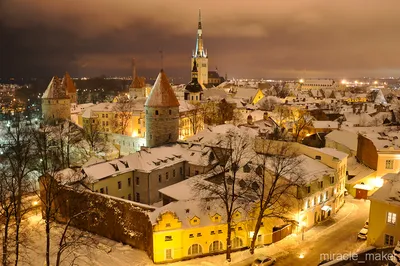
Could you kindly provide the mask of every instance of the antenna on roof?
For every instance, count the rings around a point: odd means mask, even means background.
[[[163,50],[159,50],[160,56],[161,69],[163,69]]]

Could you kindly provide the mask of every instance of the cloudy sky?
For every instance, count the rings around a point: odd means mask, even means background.
[[[400,0],[245,0],[204,0],[200,1],[186,0],[4,0],[0,2],[0,76],[13,76],[18,77],[59,75],[68,70],[72,76],[121,75],[130,75],[131,58],[136,57],[138,75],[155,76],[161,65],[159,50],[164,50],[164,68],[169,76],[190,78],[190,57],[195,45],[198,9],[202,9],[204,45],[208,49],[210,69],[218,68],[221,75],[227,73],[229,77],[325,77],[400,76],[400,36],[399,32],[400,18]]]

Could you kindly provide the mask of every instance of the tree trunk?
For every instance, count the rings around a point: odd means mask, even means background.
[[[259,215],[257,220],[255,228],[253,237],[252,238],[251,243],[250,250],[249,250],[251,254],[254,254],[255,245],[255,241],[256,243],[258,233],[261,226],[262,219],[262,215]]]
[[[2,264],[3,266],[7,266],[8,264],[8,234],[9,224],[10,218],[7,216],[5,220],[3,237],[2,242],[3,240],[2,247],[3,256],[2,259]]]
[[[46,230],[45,228],[46,234],[46,266],[50,266],[50,220],[48,216],[47,218],[46,216]],[[47,213],[47,216],[50,214],[48,213]],[[46,208],[48,208],[47,206]]]
[[[15,233],[15,266],[19,265],[18,264],[19,258],[19,248],[20,242],[19,235],[20,225],[22,218],[21,210],[22,194],[22,178],[19,178],[18,183],[18,194],[16,198],[16,203],[15,220],[16,224]]]
[[[229,263],[231,260],[231,218],[228,218],[227,223],[228,228],[227,229],[227,237],[226,246],[227,244],[226,253],[226,259]]]

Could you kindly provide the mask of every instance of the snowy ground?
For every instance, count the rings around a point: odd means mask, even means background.
[[[81,246],[77,249],[73,251],[71,255],[67,257],[61,265],[70,265],[71,259],[78,257],[74,265],[116,266],[129,265],[139,265],[137,266],[154,265],[148,257],[146,253],[142,251],[134,249],[129,246],[97,236],[93,236],[96,243],[102,243],[93,247],[89,247]],[[24,223],[24,232],[26,232],[26,241],[22,250],[22,262],[18,265],[33,265],[31,266],[45,265],[45,227],[41,215],[34,212]],[[58,242],[63,229],[63,225],[56,225],[53,229],[51,246],[52,248],[51,265],[55,264],[56,255]]]
[[[230,265],[235,266],[250,265],[254,258],[261,254],[276,257],[277,261],[276,265],[317,265],[320,261],[320,253],[344,253],[355,252],[365,247],[365,242],[357,241],[357,234],[368,217],[369,205],[368,201],[347,198],[346,202],[337,215],[304,233],[304,242],[301,234],[293,234],[278,242],[263,248],[256,249],[255,253],[252,257],[247,250],[233,253]],[[127,265],[143,266],[148,265],[154,265],[145,252],[141,251],[105,238],[94,236],[95,240],[101,244],[94,248],[88,248],[82,247],[74,251],[70,257],[61,265],[69,265],[69,261],[74,257],[79,256],[74,265],[114,266]],[[45,238],[44,225],[40,215],[33,213],[25,223],[25,231],[29,240],[23,250],[23,265],[44,265],[45,257]],[[167,264],[169,266],[189,266],[202,265],[206,266],[217,265],[228,265],[223,254],[221,255],[211,256],[185,261]],[[53,228],[52,247],[52,263],[54,263],[57,246],[62,230],[62,225]],[[299,254],[304,254],[304,258],[300,259]]]

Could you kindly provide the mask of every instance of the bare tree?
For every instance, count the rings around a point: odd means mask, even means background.
[[[264,219],[277,218],[286,221],[293,220],[287,216],[295,206],[298,199],[297,188],[303,184],[303,179],[301,175],[301,167],[302,161],[298,156],[297,150],[293,148],[292,143],[288,142],[269,140],[261,140],[261,144],[257,145],[257,159],[252,161],[257,163],[254,163],[246,166],[250,169],[252,169],[253,177],[252,189],[251,193],[255,200],[255,205],[256,219],[254,229],[254,234],[252,238],[250,249],[250,253],[253,255],[258,233]]]
[[[90,209],[76,213],[70,217],[63,227],[62,233],[59,240],[58,245],[58,250],[57,250],[55,266],[60,266],[63,261],[67,259],[71,259],[71,265],[75,265],[74,263],[80,256],[76,254],[78,250],[81,251],[83,247],[88,247],[90,248],[97,247],[97,242],[92,236],[92,235],[84,231],[73,228],[71,226],[75,220],[79,218],[86,217],[92,213],[93,213],[93,209]]]
[[[68,120],[63,120],[57,125],[51,128],[52,133],[51,135],[53,143],[58,147],[61,163],[61,168],[67,168],[71,167],[71,163],[73,163],[73,159],[77,157],[77,151],[80,148],[78,144],[83,140],[83,130],[75,124]],[[78,153],[83,151],[81,149]]]
[[[238,173],[241,164],[244,160],[248,160],[251,155],[249,151],[253,148],[249,136],[236,132],[230,131],[220,140],[218,145],[212,148],[218,163],[214,169],[207,176],[212,175],[212,178],[202,179],[195,183],[194,188],[206,204],[216,204],[224,210],[224,214],[226,221],[227,230],[226,249],[226,257],[227,261],[231,261],[231,237],[233,221],[233,216],[238,209],[242,207],[247,203],[247,199],[244,195],[247,187],[242,185],[241,179]]]
[[[299,138],[304,130],[308,127],[312,125],[313,118],[309,113],[308,111],[304,110],[293,110],[290,114],[290,119],[293,124],[294,132],[293,130],[294,135],[294,139],[296,142],[299,141]]]
[[[21,224],[23,217],[29,209],[23,203],[23,196],[30,191],[30,174],[32,169],[34,154],[32,149],[31,134],[32,130],[28,125],[18,120],[9,127],[7,132],[4,137],[9,143],[2,148],[1,177],[0,187],[1,193],[1,218],[4,222],[5,230],[3,236],[3,265],[7,265],[10,253],[8,248],[10,247],[10,222],[12,221],[12,229],[14,236],[13,241],[14,253],[14,265],[18,265],[20,255],[21,233],[20,235]]]
[[[278,97],[272,96],[266,96],[257,103],[261,110],[270,111],[274,110],[275,106],[280,104],[280,100]]]
[[[198,133],[198,131],[204,128],[204,109],[203,111],[204,106],[200,103],[194,103],[193,105],[192,103],[192,108],[187,112],[187,116],[190,122],[190,125],[192,130],[192,134],[194,135]]]
[[[278,115],[277,120],[277,124],[282,127],[292,127],[294,140],[297,142],[302,133],[307,127],[312,125],[313,118],[307,110],[297,109],[285,106],[276,106],[275,111]]]
[[[85,140],[88,145],[88,149],[87,153],[89,157],[93,155],[95,153],[104,151],[106,145],[106,141],[105,136],[103,132],[103,128],[100,124],[100,122],[96,119],[94,120],[89,122],[89,123],[84,129],[83,135],[83,139]]]
[[[131,121],[131,119],[133,115],[134,103],[133,101],[126,98],[121,97],[118,101],[113,108],[113,110],[115,113],[114,126],[115,132],[119,132],[120,134],[124,134],[128,133],[126,131]]]

